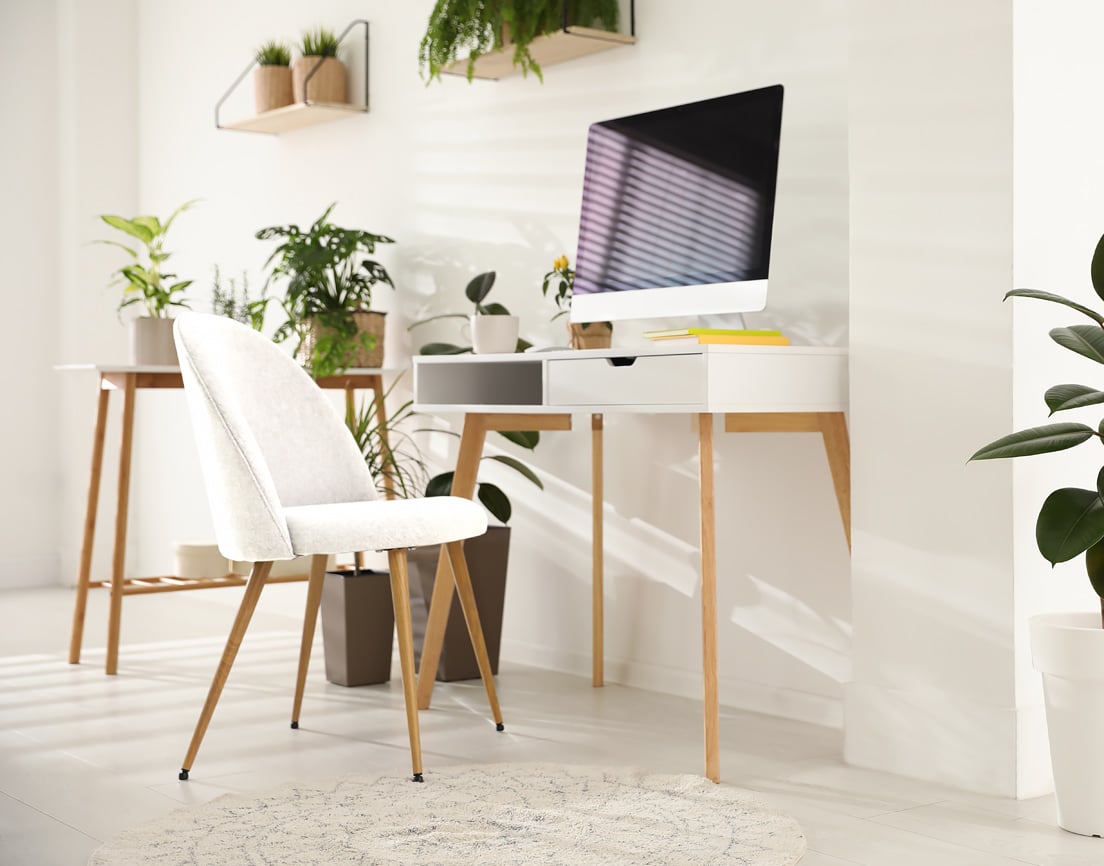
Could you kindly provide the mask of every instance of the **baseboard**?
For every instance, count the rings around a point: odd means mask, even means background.
[[[718,683],[719,703],[725,707],[770,715],[840,729],[843,724],[843,700],[721,676]],[[702,673],[630,661],[607,658],[605,662],[605,682],[697,700],[702,700]],[[519,663],[588,678],[592,675],[592,661],[589,653],[570,651],[503,639],[501,650],[502,657]]]

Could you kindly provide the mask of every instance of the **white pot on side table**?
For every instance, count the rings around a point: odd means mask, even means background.
[[[1104,836],[1104,630],[1099,612],[1085,613],[1058,613],[1035,616],[1030,621],[1033,666],[1042,674],[1059,825],[1070,832],[1090,836]]]

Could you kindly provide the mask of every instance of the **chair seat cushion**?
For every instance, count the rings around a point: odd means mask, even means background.
[[[443,544],[483,534],[487,527],[486,513],[482,506],[465,498],[447,496],[400,500],[380,500],[288,507],[283,510],[295,555],[331,554]]]

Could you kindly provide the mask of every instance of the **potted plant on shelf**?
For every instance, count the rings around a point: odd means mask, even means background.
[[[553,321],[570,312],[575,274],[566,255],[563,255],[554,260],[552,270],[545,274],[542,285],[542,294],[547,297],[551,288],[553,299],[559,311],[552,317]],[[567,322],[570,348],[580,349],[609,348],[611,344],[612,326],[611,322]]]
[[[298,102],[347,104],[347,77],[345,65],[337,56],[338,41],[332,30],[321,26],[303,33],[299,48],[301,56],[296,59],[292,68],[294,101]]]
[[[1100,601],[1101,613],[1071,613],[1039,615],[1030,619],[1033,665],[1042,673],[1059,823],[1065,829],[1083,835],[1104,835],[1104,753],[1099,744],[1104,724],[1104,501],[1104,467],[1100,468],[1087,488],[1060,488],[1046,496],[1035,524],[1038,550],[1052,565],[1084,554],[1089,583]],[[970,460],[1018,457],[1066,450],[1090,439],[1104,440],[1104,420],[1094,426],[1073,422],[1050,424],[1009,434],[979,449]],[[1004,296],[1040,299],[1070,307],[1094,322],[1056,328],[1048,332],[1056,344],[1104,365],[1104,315],[1063,296],[1031,289],[1016,289]],[[1044,398],[1051,414],[1104,403],[1104,390],[1090,385],[1064,384],[1048,388]],[[1100,237],[1090,267],[1093,290],[1104,301],[1104,237]]]
[[[597,26],[609,31],[616,31],[619,17],[618,0],[502,0],[492,3],[467,0],[438,0],[432,11],[420,46],[419,61],[423,76],[428,83],[440,78],[442,72],[466,56],[466,72],[469,83],[473,77],[477,59],[493,51],[511,51],[514,63],[526,76],[530,70],[543,82],[542,70],[530,51],[531,42],[539,36],[559,30],[567,17],[571,22]]]
[[[138,365],[174,365],[178,363],[172,332],[173,321],[168,315],[173,307],[188,307],[182,296],[192,280],[176,280],[176,275],[162,270],[171,255],[164,247],[165,236],[177,216],[194,204],[194,200],[181,204],[163,223],[156,216],[141,215],[128,219],[117,215],[105,214],[98,215],[103,222],[137,241],[142,246],[111,240],[97,241],[126,251],[132,261],[118,269],[112,286],[123,285],[123,292],[118,311],[137,305],[146,314],[130,320],[130,363]]]
[[[385,313],[371,309],[373,288],[378,284],[395,285],[383,265],[365,256],[373,254],[378,244],[394,243],[392,238],[357,229],[342,228],[327,221],[336,204],[332,204],[305,232],[295,224],[263,228],[255,235],[260,240],[281,239],[280,243],[265,262],[272,267],[269,279],[287,279],[286,293],[281,303],[288,320],[273,334],[276,342],[295,339],[295,351],[316,378],[334,375],[350,367],[379,368],[383,362]]]
[[[465,289],[465,296],[473,305],[471,313],[448,313],[432,316],[413,323],[407,330],[435,321],[452,318],[465,320],[473,345],[468,346],[442,342],[425,343],[418,352],[426,355],[445,354],[522,352],[532,344],[518,337],[519,318],[511,315],[505,306],[497,302],[484,302],[495,282],[496,273],[492,271],[479,274],[470,280]],[[483,317],[499,317],[492,320]]]
[[[253,73],[255,108],[256,113],[260,114],[292,104],[293,96],[291,61],[291,53],[288,45],[269,39],[254,52],[257,66]]]

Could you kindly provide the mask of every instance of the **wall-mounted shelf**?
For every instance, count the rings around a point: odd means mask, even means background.
[[[529,48],[534,59],[542,69],[547,66],[568,61],[620,46],[634,44],[637,38],[632,34],[624,34],[592,28],[571,26],[539,37],[530,42]],[[521,69],[513,63],[514,48],[511,43],[500,49],[480,56],[475,62],[473,78],[495,80],[521,74]],[[449,65],[441,71],[446,74],[467,76],[468,61],[464,59]]]
[[[233,121],[223,121],[220,116],[222,107],[257,63],[254,59],[243,71],[218,101],[215,108],[215,126],[220,129],[268,134],[279,134],[368,112],[369,76],[369,21],[358,19],[351,22],[336,39],[340,43],[357,26],[362,25],[364,29],[364,103],[329,103],[304,101]],[[307,74],[305,84],[309,82],[316,69]]]

